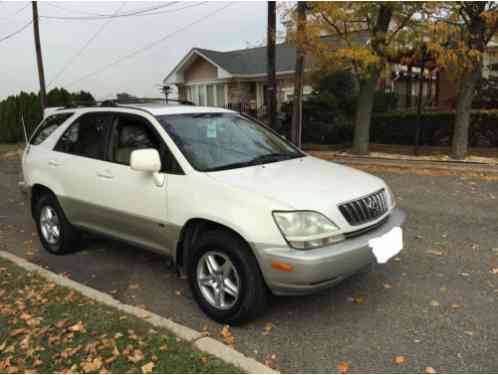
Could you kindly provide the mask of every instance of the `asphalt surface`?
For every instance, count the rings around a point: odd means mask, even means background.
[[[339,362],[347,362],[350,372],[423,372],[427,366],[438,372],[498,372],[498,182],[458,176],[418,176],[406,173],[379,173],[390,185],[398,197],[398,205],[407,211],[408,217],[405,227],[405,248],[399,256],[385,265],[378,265],[371,273],[354,276],[331,290],[314,296],[273,298],[269,309],[263,317],[242,327],[231,328],[235,341],[235,348],[284,372],[337,372]],[[207,330],[213,338],[219,338],[222,326],[209,320],[197,307],[185,280],[178,279],[168,259],[113,241],[96,238],[85,239],[80,252],[65,256],[53,256],[43,250],[36,236],[34,227],[17,187],[19,164],[14,161],[0,161],[0,247],[80,282],[111,294],[123,302],[141,306],[198,330]],[[405,357],[397,365],[393,359],[397,356]]]

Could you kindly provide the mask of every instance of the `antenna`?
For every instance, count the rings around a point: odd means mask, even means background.
[[[21,114],[21,118],[22,124],[25,140],[25,143],[27,147],[29,141],[27,133],[27,129],[26,128],[23,114]]]

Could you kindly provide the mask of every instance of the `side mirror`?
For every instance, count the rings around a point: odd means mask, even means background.
[[[155,149],[142,149],[138,150],[132,151],[130,158],[130,166],[132,170],[145,172],[156,173],[161,170],[161,162],[159,152]]]

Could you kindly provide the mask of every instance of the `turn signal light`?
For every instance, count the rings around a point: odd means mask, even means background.
[[[272,262],[271,266],[272,266],[273,269],[275,269],[287,272],[292,272],[293,269],[291,265],[284,263]]]

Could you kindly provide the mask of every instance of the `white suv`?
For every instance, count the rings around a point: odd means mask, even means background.
[[[53,254],[64,254],[76,250],[82,230],[101,233],[172,257],[180,270],[187,274],[193,294],[202,310],[218,322],[236,324],[253,317],[265,308],[269,292],[278,295],[300,295],[327,288],[374,263],[384,263],[402,248],[402,225],[405,215],[395,204],[393,195],[382,179],[353,169],[309,156],[269,129],[235,112],[217,108],[149,103],[145,104],[70,108],[55,110],[44,119],[32,136],[23,158],[24,185],[29,193],[32,213],[44,248]]]

